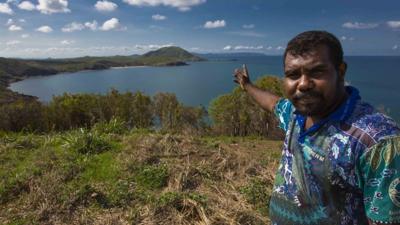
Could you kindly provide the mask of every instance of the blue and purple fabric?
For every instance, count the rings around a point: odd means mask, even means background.
[[[280,165],[276,175],[273,191],[270,202],[270,218],[273,224],[279,225],[318,224],[363,225],[368,223],[368,219],[375,222],[386,223],[400,222],[400,128],[392,119],[377,111],[370,105],[361,100],[358,90],[353,87],[346,87],[349,94],[348,99],[334,112],[325,119],[307,130],[304,130],[305,118],[298,113],[290,101],[286,99],[280,99],[275,106],[275,114],[280,122],[280,126],[286,133]]]

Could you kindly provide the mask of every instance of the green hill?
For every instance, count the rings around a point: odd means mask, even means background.
[[[171,46],[173,47],[167,47],[161,48],[157,50],[149,52],[143,55],[137,59],[140,63],[141,62],[146,65],[165,66],[187,65],[186,64],[185,62],[206,61],[202,58],[194,55],[183,49],[179,47]]]

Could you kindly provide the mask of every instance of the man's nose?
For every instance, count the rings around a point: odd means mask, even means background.
[[[300,77],[300,78],[298,86],[298,90],[304,92],[309,90],[313,88],[314,87],[314,83],[312,79],[310,79],[310,77],[304,74]]]

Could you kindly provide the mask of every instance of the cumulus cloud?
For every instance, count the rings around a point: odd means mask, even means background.
[[[75,43],[75,41],[71,40],[62,40],[60,43],[63,45],[70,45]]]
[[[51,27],[47,26],[42,26],[38,28],[35,30],[43,33],[49,33],[53,31],[53,29]]]
[[[204,24],[204,28],[209,29],[221,28],[226,26],[226,24],[225,20],[216,20],[214,21],[208,21]]]
[[[342,27],[350,29],[372,29],[377,27],[380,25],[377,23],[369,23],[353,22],[347,22],[343,24]]]
[[[275,49],[278,50],[284,50],[285,48],[281,46],[279,46]]]
[[[7,29],[10,31],[21,31],[22,29],[23,28],[19,26],[12,24],[14,25],[12,25]]]
[[[14,23],[13,18],[12,20],[11,18],[7,20],[6,26],[8,26]]]
[[[18,3],[18,8],[22,10],[32,11],[36,9],[35,5],[32,2],[28,1],[25,1],[21,2],[19,5]]]
[[[112,19],[105,21],[101,27],[100,26],[100,30],[106,31],[115,30],[125,30],[126,28],[121,26],[121,25],[118,19],[116,18],[112,18]]]
[[[115,10],[116,8],[117,10],[118,5],[113,2],[107,1],[108,0],[104,0],[100,1],[97,1],[97,3],[95,5],[96,10],[106,12],[110,12]]]
[[[228,45],[224,47],[223,50],[229,51],[233,49],[234,48],[230,45]]]
[[[155,20],[159,20],[157,21],[162,20],[168,19],[167,18],[167,17],[163,15],[157,14],[153,15],[152,14],[152,19]]]
[[[93,31],[97,30],[98,24],[96,20],[95,20],[91,22],[87,22],[83,25],[86,25],[84,26],[92,30]]]
[[[86,27],[83,24],[75,22],[73,22],[71,23],[66,25],[62,28],[62,32],[69,32],[80,31],[84,29]]]
[[[396,50],[400,47],[398,45],[394,45],[392,48],[392,50]]]
[[[161,5],[166,6],[177,8],[181,11],[188,11],[194,6],[202,4],[206,2],[206,0],[123,0],[123,2],[127,3],[134,6],[157,6]]]
[[[245,29],[251,29],[255,28],[255,25],[253,24],[244,24],[242,27]]]
[[[70,9],[68,9],[68,0],[38,0],[39,4],[35,7],[42,13],[45,14],[62,13],[66,13],[70,12]]]
[[[387,24],[389,27],[395,29],[400,28],[400,21],[388,21]]]
[[[31,35],[27,34],[23,34],[22,33],[21,38],[25,39],[29,37]]]
[[[24,23],[27,21],[24,19],[19,19],[19,22]]]
[[[10,7],[8,3],[0,3],[0,13],[12,15],[13,13],[13,11]]]

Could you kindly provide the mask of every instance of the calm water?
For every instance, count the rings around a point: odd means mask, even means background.
[[[249,57],[235,57],[236,61],[213,61],[193,63],[189,66],[175,67],[137,67],[105,70],[101,71],[87,71],[61,74],[53,76],[32,78],[11,84],[11,89],[25,94],[37,96],[43,101],[49,102],[53,95],[60,95],[65,92],[74,93],[105,93],[114,88],[122,92],[129,91],[141,91],[149,95],[153,95],[158,92],[171,92],[176,94],[179,100],[185,104],[194,106],[201,105],[207,106],[211,100],[222,94],[230,92],[235,86],[232,75],[233,70],[246,62],[252,79],[253,80],[262,75],[271,74],[279,76],[283,75],[282,58],[277,56]],[[358,88],[363,99],[378,107],[384,107],[388,114],[400,122],[400,73],[398,67],[400,63],[400,57],[347,57],[348,67],[346,79],[350,84]]]

